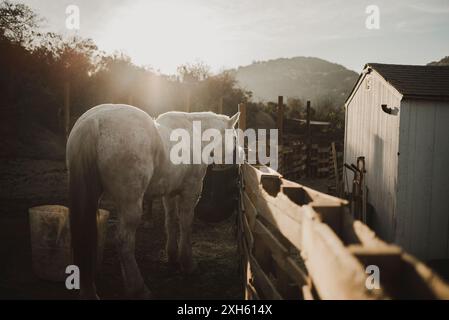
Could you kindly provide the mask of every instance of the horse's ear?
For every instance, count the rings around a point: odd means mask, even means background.
[[[229,121],[230,127],[230,128],[234,128],[237,124],[239,119],[240,113],[241,112],[237,112],[236,114],[231,117]]]

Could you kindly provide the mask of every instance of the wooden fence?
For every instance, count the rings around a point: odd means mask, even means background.
[[[336,161],[338,165],[338,169],[341,176],[343,169],[343,150],[342,141],[334,141],[334,135],[330,133],[327,134],[323,133],[319,135],[313,134],[310,128],[314,122],[310,123],[310,117],[304,125],[307,133],[291,132],[291,123],[288,130],[284,130],[284,121],[292,122],[292,119],[284,119],[284,111],[283,96],[279,96],[277,106],[276,127],[278,130],[278,170],[282,175],[291,180],[296,181],[307,177],[322,178],[328,178],[332,181],[331,184],[335,189],[335,182],[333,154],[331,146],[334,143]],[[239,125],[242,130],[247,129],[246,124],[247,112],[246,103],[239,104],[240,118]],[[293,121],[299,127],[302,122],[298,118]],[[310,108],[310,100],[308,104]]]
[[[345,200],[330,196],[285,179],[278,173],[265,166],[253,166],[246,164],[240,166],[240,196],[238,222],[239,242],[239,249],[241,253],[241,268],[246,299],[449,299],[449,287],[425,265],[396,246],[387,244],[378,238],[367,226],[351,217]],[[368,289],[371,279],[366,268],[371,265],[378,267],[380,279],[380,288]]]

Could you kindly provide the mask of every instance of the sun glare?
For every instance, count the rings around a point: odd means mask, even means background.
[[[220,50],[215,37],[216,29],[212,21],[212,13],[205,8],[197,8],[181,3],[173,4],[160,2],[154,3],[141,1],[131,6],[117,8],[115,15],[111,15],[105,29],[98,39],[101,48],[111,52],[118,50],[122,51],[131,57],[136,64],[149,65],[159,68],[164,72],[174,73],[177,66],[188,61],[192,61],[199,58],[209,57]]]

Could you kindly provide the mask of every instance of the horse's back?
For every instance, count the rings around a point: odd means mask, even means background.
[[[138,108],[129,105],[121,104],[102,104],[91,108],[82,115],[79,118],[76,122],[73,129],[83,125],[87,121],[91,120],[100,121],[112,121],[116,120],[120,121],[124,119],[124,117],[129,117],[134,120],[139,119],[144,122],[153,122],[152,118],[148,114],[142,110]]]
[[[141,147],[145,148],[149,146],[150,141],[154,148],[158,143],[160,139],[153,119],[145,112],[133,106],[118,104],[103,104],[92,108],[85,112],[76,122],[69,136],[68,145],[83,136],[86,131],[92,131],[91,136],[96,137],[95,141],[83,141],[83,143],[95,143],[98,148],[105,148],[101,151],[113,151],[117,152],[130,151],[134,148]],[[122,150],[118,149],[117,147],[126,147]]]
[[[84,130],[94,130],[92,141],[83,141],[83,143],[95,144],[97,152],[97,164],[105,190],[117,196],[132,192],[140,193],[140,189],[145,190],[160,156],[162,145],[154,120],[145,112],[135,107],[124,105],[103,104],[89,110],[79,118],[72,131],[75,140],[77,134],[81,137]]]

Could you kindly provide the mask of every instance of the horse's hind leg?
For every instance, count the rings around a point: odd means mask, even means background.
[[[191,237],[192,231],[192,224],[194,216],[194,209],[200,197],[201,193],[201,185],[193,188],[187,192],[185,192],[180,196],[179,203],[179,223],[180,227],[179,256],[179,260],[181,271],[185,274],[190,274],[194,272],[197,266],[197,265],[192,256],[192,241]]]
[[[175,265],[177,262],[178,249],[177,236],[177,223],[176,219],[177,213],[177,196],[170,197],[166,196],[168,197],[163,197],[163,203],[165,211],[165,218],[166,238],[167,236],[166,245],[166,251],[169,265]]]
[[[142,214],[142,199],[137,200],[139,201],[122,203],[119,206],[119,219],[117,239],[121,267],[124,280],[125,290],[126,295],[130,297],[143,298],[150,298],[151,296],[150,292],[144,283],[144,281],[135,258],[135,238],[136,230],[141,220]]]

